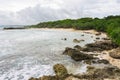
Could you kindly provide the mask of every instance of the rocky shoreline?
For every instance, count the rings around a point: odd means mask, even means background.
[[[83,60],[84,64],[85,64],[89,65],[87,67],[87,72],[83,74],[69,74],[66,67],[64,65],[60,64],[55,64],[53,67],[53,68],[55,75],[53,76],[49,75],[47,76],[43,76],[38,78],[34,78],[32,77],[28,80],[120,80],[120,68],[116,67],[118,66],[112,65],[109,61],[109,60],[102,58],[100,57],[108,54],[104,52],[107,51],[109,55],[109,56],[115,59],[120,59],[120,49],[118,45],[112,42],[111,42],[109,38],[104,38],[103,41],[96,41],[95,43],[91,43],[86,45],[83,47],[82,47],[78,45],[74,46],[73,48],[67,47],[65,49],[63,53],[63,55],[66,55],[72,57],[70,58],[76,61],[82,62]],[[81,41],[85,41],[84,40],[80,40],[74,39],[73,42],[78,43]],[[97,36],[101,35],[101,33],[95,35],[97,35]],[[100,37],[96,38],[97,39]],[[67,40],[66,38],[65,40]],[[96,66],[97,65],[99,66]]]

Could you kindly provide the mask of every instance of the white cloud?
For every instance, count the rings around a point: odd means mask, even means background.
[[[69,18],[73,18],[88,17],[103,17],[109,15],[119,15],[120,13],[120,4],[119,0],[86,0],[4,0],[3,2],[3,5],[1,5],[2,3],[0,3],[0,5],[1,6],[3,6],[3,7],[9,3],[9,6],[6,6],[4,10],[3,10],[0,8],[1,12],[0,13],[0,24],[35,24],[39,22],[54,20]],[[16,8],[12,8],[11,5],[14,7]],[[2,1],[3,0],[0,0],[0,2]],[[8,11],[7,9],[8,7]]]

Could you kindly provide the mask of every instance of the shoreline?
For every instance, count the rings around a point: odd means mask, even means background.
[[[31,29],[40,30],[64,30],[62,31],[66,30],[65,31],[78,32],[82,32],[91,34],[95,34],[99,33],[99,32],[93,29],[89,30],[79,30],[71,28],[27,28],[21,29],[17,28],[19,29],[16,28],[14,29],[1,29],[4,30],[27,30]],[[101,32],[102,33],[106,34],[107,33]]]

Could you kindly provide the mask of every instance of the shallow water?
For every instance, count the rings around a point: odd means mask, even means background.
[[[86,65],[81,62],[76,62],[70,59],[72,58],[68,57],[70,56],[62,55],[63,50],[64,52],[65,47],[72,47],[76,45],[79,45],[84,46],[85,44],[94,42],[94,41],[96,37],[94,34],[89,34],[81,32],[73,32],[68,30],[64,30],[46,29],[27,29],[23,30],[0,30],[0,80],[26,80],[31,77],[39,77],[43,75],[54,75],[52,68],[53,65],[57,63],[61,63],[65,65],[70,73],[75,73],[73,74],[82,73],[86,71]],[[73,43],[73,39],[76,39],[83,39],[86,41],[79,43]],[[63,38],[67,38],[67,40],[62,40]],[[80,36],[83,34],[84,34],[84,36]],[[94,36],[92,39],[91,36]]]

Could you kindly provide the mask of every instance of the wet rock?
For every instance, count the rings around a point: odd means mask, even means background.
[[[95,67],[93,66],[87,66],[87,70],[88,74],[93,74],[95,70]]]
[[[119,59],[120,59],[120,46],[119,48],[112,50],[109,54],[112,58]]]
[[[63,53],[63,54],[71,56],[72,54],[73,52],[74,54],[75,49],[74,49],[67,47],[66,47],[64,52]]]
[[[29,80],[39,80],[39,79],[31,77]]]
[[[108,64],[109,64],[109,61],[104,59],[96,61],[99,63]]]
[[[87,72],[89,73],[81,75],[80,74],[79,79],[82,78],[80,79],[94,80],[103,80],[107,78],[108,80],[112,79],[116,80],[116,78],[120,78],[119,75],[120,77],[120,69],[116,67],[112,66],[110,67],[100,68],[96,68],[92,66],[88,66],[87,69],[88,69]]]
[[[89,60],[94,59],[94,57],[90,55],[82,53],[81,52],[75,51],[71,56],[72,59],[76,61]]]
[[[70,76],[65,79],[66,80],[82,80],[73,76]]]
[[[82,41],[86,41],[83,39],[79,40]]]
[[[84,34],[80,35],[83,36],[84,36]]]
[[[110,40],[110,38],[101,38],[104,40]]]
[[[38,79],[40,80],[58,80],[60,79],[56,76],[44,76],[40,78]]]
[[[73,42],[75,43],[79,43],[84,41],[86,40],[80,39],[82,40],[74,39]]]
[[[90,37],[93,38],[93,36]]]
[[[60,40],[65,40],[66,42],[67,38],[63,38]]]
[[[64,54],[69,55],[73,60],[77,61],[88,60],[95,59],[92,55],[83,53],[78,50],[70,48],[67,47],[63,53]]]
[[[73,47],[75,48],[74,49],[81,51],[83,48],[81,46],[77,45]]]
[[[95,60],[93,60],[92,63],[97,64],[101,64],[101,63],[105,64],[109,64],[109,61],[104,59],[101,60],[99,59]]]
[[[92,61],[90,60],[84,60],[84,64],[85,63],[89,65],[93,64],[92,63]]]
[[[64,40],[67,40],[67,38],[64,38]]]
[[[102,78],[103,77],[104,78],[108,78],[119,77],[120,75],[120,69],[116,67],[106,67],[102,69],[97,69],[94,71],[94,75],[96,75]]]
[[[99,32],[94,35],[98,35],[97,36],[101,35],[101,32]]]
[[[73,42],[76,43],[80,43],[80,40],[76,39],[74,39]]]
[[[57,64],[53,66],[53,69],[57,77],[58,76],[60,78],[65,78],[68,74],[68,72],[66,68],[61,64]]]
[[[101,38],[97,37],[96,37],[97,40]]]
[[[97,42],[89,44],[86,45],[86,48],[83,49],[83,51],[93,52],[94,51],[99,51],[110,50],[114,48],[117,48],[119,46],[117,45],[116,44],[111,42],[112,41],[97,41]]]

